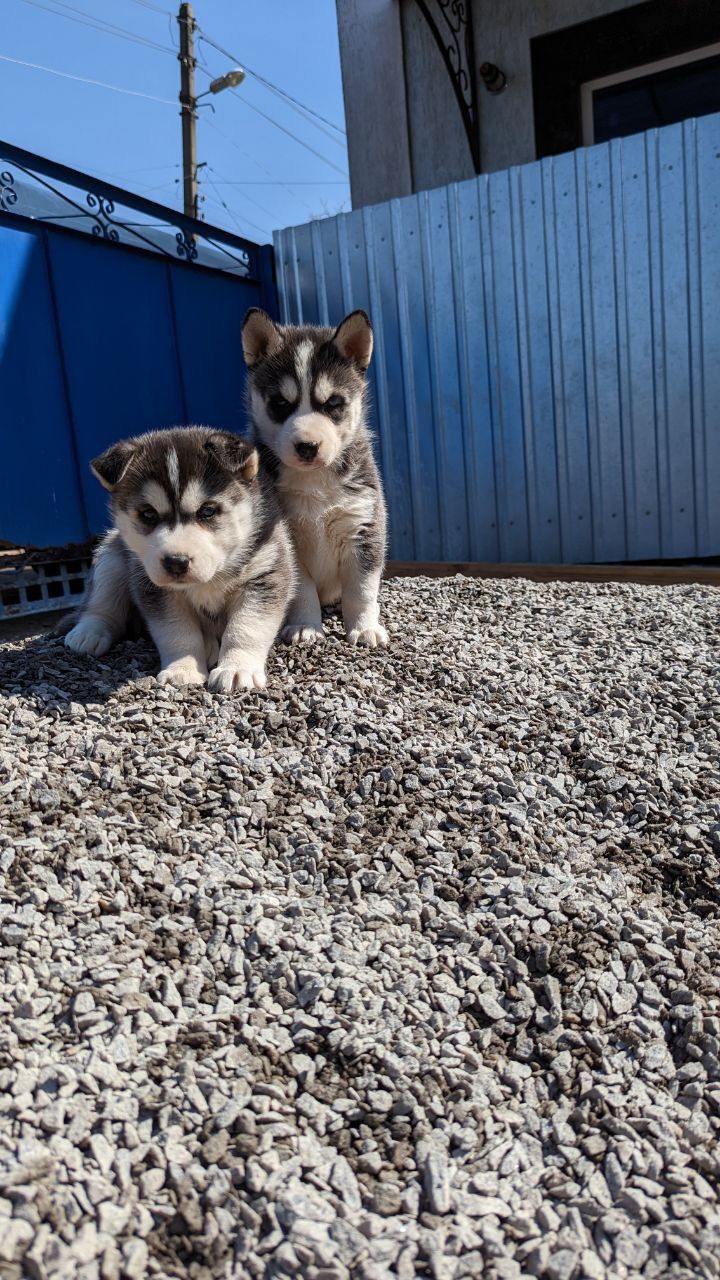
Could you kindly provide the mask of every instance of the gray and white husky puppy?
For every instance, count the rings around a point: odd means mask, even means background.
[[[285,618],[297,578],[291,541],[270,477],[260,465],[257,449],[237,436],[199,426],[153,432],[119,442],[93,461],[90,468],[110,494],[114,528],[105,538],[95,556],[90,592],[78,623],[66,634],[65,644],[76,652],[100,656],[129,631],[132,612],[137,611],[160,652],[159,682],[182,686],[208,683],[210,690],[228,692],[238,688],[265,687],[267,654]]]
[[[299,569],[298,585],[282,635],[290,643],[310,643],[323,638],[321,606],[341,601],[344,624],[350,643],[374,647],[388,644],[388,634],[380,622],[378,598],[386,551],[386,508],[366,422],[366,373],[374,347],[371,323],[363,311],[352,312],[336,329],[276,324],[262,309],[249,310],[242,329],[244,357],[248,368],[249,405],[254,440],[275,476],[278,494],[293,536]]]

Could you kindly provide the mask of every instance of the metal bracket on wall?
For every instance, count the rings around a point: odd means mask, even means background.
[[[472,15],[472,6],[469,0],[416,0],[439,48],[454,90],[463,121],[475,172],[480,173],[479,123]]]

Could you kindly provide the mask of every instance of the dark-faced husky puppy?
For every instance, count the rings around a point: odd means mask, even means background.
[[[181,686],[208,683],[210,690],[228,692],[239,688],[264,687],[266,657],[286,615],[297,577],[292,545],[270,478],[260,466],[257,450],[235,435],[198,426],[149,433],[114,445],[91,463],[92,471],[110,494],[114,526],[96,553],[89,597],[79,620],[64,641],[75,652],[100,655],[126,634],[133,607],[138,611],[161,655],[160,682]]]
[[[242,331],[244,355],[249,371],[249,405],[255,442],[275,474],[278,493],[291,529],[298,560],[299,582],[282,637],[292,643],[322,640],[321,605],[341,602],[347,637],[352,644],[386,645],[389,637],[379,620],[378,594],[384,564],[386,541],[386,512],[382,487],[373,457],[365,416],[366,373],[372,354],[374,336],[365,312],[355,310],[335,330],[311,326],[281,326],[259,309],[249,310]]]

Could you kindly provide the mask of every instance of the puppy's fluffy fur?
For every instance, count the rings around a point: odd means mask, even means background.
[[[387,632],[380,622],[378,596],[386,545],[386,509],[379,475],[373,457],[365,415],[366,373],[372,354],[374,335],[365,312],[353,312],[335,330],[311,326],[279,326],[263,311],[252,309],[243,324],[243,350],[249,373],[249,403],[254,442],[274,475],[282,507],[289,522],[298,559],[299,583],[282,636],[291,643],[310,642],[323,638],[321,606],[340,601],[349,642],[374,646],[388,644]]]
[[[90,592],[79,621],[67,634],[65,643],[76,652],[101,655],[128,632],[132,611],[137,611],[158,648],[161,661],[160,681],[180,686],[208,683],[212,690],[228,692],[241,687],[264,687],[266,656],[286,614],[297,578],[291,542],[272,484],[253,447],[236,436],[197,426],[150,433],[115,444],[90,465],[110,495],[114,526],[96,553]]]

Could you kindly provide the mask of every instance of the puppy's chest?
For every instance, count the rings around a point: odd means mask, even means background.
[[[221,638],[227,623],[227,593],[226,589],[219,590],[211,584],[194,586],[188,590],[188,599],[201,624],[203,631],[206,635],[214,635],[217,639]]]
[[[369,490],[355,494],[346,490],[338,483],[311,485],[308,481],[312,478],[312,474],[280,484],[280,496],[298,549],[306,550],[313,547],[325,558],[341,560],[353,542],[362,526],[373,518],[373,497]]]

